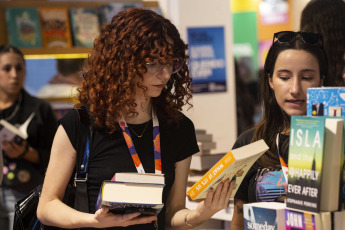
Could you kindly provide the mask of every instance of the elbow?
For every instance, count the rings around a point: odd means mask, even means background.
[[[45,225],[47,225],[47,223],[46,216],[44,214],[46,213],[43,211],[43,207],[41,206],[43,206],[41,202],[39,202],[36,212],[37,218],[40,222],[41,223]]]

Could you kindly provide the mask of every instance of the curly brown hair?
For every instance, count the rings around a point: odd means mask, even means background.
[[[95,40],[93,49],[90,53],[84,68],[83,75],[84,80],[79,91],[77,107],[83,106],[87,106],[96,127],[105,128],[108,133],[113,133],[117,128],[117,123],[123,113],[127,116],[132,117],[137,116],[135,109],[137,105],[134,100],[137,87],[147,90],[142,84],[143,76],[147,71],[146,66],[147,62],[156,59],[163,64],[172,61],[173,58],[181,58],[186,60],[181,68],[178,72],[173,74],[159,96],[152,99],[153,107],[156,111],[158,118],[163,118],[164,122],[172,123],[176,121],[180,118],[182,107],[187,104],[191,107],[190,99],[192,98],[190,85],[191,81],[187,64],[188,55],[186,53],[188,46],[183,42],[177,29],[169,20],[150,10],[136,8],[132,8],[120,12],[114,16],[111,22],[102,26],[100,35]]]

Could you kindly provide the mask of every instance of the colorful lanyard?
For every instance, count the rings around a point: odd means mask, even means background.
[[[288,182],[288,167],[284,160],[280,154],[279,147],[279,134],[278,132],[276,139],[276,145],[278,150],[278,154],[280,161],[284,177],[286,182]]]
[[[130,133],[126,122],[123,116],[122,117],[119,122],[122,132],[128,148],[132,157],[134,163],[136,167],[138,173],[145,173],[145,171],[135,148],[133,140]],[[155,173],[158,174],[162,174],[161,161],[161,155],[160,140],[159,123],[156,115],[153,111],[152,113],[153,125],[153,140],[155,168]]]

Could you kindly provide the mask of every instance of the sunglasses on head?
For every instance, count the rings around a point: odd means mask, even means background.
[[[319,45],[319,43],[321,47],[323,46],[323,42],[322,37],[320,34],[308,32],[302,32],[286,31],[282,31],[274,34],[273,39],[273,43],[276,41],[281,42],[279,43],[289,42],[293,41],[299,33],[304,43],[312,45]]]

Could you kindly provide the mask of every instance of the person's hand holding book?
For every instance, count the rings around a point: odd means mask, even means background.
[[[109,208],[105,207],[101,207],[103,208],[98,209],[95,214],[94,217],[94,226],[92,227],[100,228],[104,228],[116,226],[122,226],[124,227],[132,225],[141,224],[145,224],[157,221],[157,216],[154,215],[150,216],[142,216],[144,215],[138,216],[142,213],[136,212],[137,213],[119,214],[115,214],[111,212],[109,212]]]

